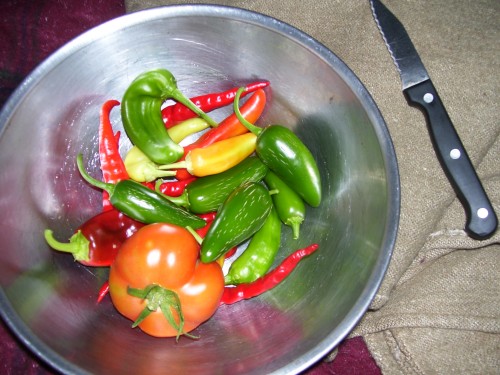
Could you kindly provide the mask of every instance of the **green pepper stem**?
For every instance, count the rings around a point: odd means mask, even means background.
[[[290,218],[284,223],[292,228],[293,239],[298,239],[300,234],[300,227],[303,221],[303,218],[301,217],[293,217],[295,218]]]
[[[203,119],[212,127],[217,127],[218,123],[216,122],[187,97],[177,88],[174,88],[170,93],[170,97],[176,101],[180,102]]]
[[[173,163],[158,166],[158,169],[163,170],[179,169],[188,167],[188,162],[185,161],[187,160],[184,160]]]
[[[203,239],[194,229],[189,226],[187,226],[186,229],[187,230],[190,232],[198,243],[200,245],[202,244],[203,240]]]
[[[83,158],[82,154],[78,154],[77,157],[77,163],[78,169],[82,177],[90,184],[96,187],[106,191],[111,196],[113,193],[115,188],[115,184],[106,183],[98,180],[89,175],[88,173],[83,165]]]
[[[256,135],[258,135],[262,132],[262,128],[259,127],[254,125],[244,118],[240,111],[239,106],[239,101],[241,94],[245,91],[245,87],[240,87],[236,93],[233,105],[235,114],[238,119],[242,125],[246,127],[249,131]]]
[[[69,243],[60,242],[55,239],[53,235],[53,231],[47,228],[44,232],[44,236],[46,241],[49,246],[55,250],[68,253],[71,253],[76,261],[90,261],[89,252],[89,245],[90,243],[86,237],[79,230],[70,238]]]

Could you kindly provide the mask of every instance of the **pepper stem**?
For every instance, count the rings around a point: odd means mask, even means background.
[[[46,241],[49,246],[55,250],[68,253],[71,253],[76,261],[83,261],[87,262],[90,260],[89,253],[89,246],[90,242],[88,240],[81,232],[81,230],[79,230],[70,238],[69,243],[60,242],[55,239],[53,235],[53,231],[47,228],[44,232],[44,236]]]
[[[259,127],[254,125],[244,118],[240,111],[239,106],[239,101],[241,94],[245,91],[245,87],[240,87],[236,93],[233,105],[234,111],[236,116],[240,123],[244,126],[251,132],[256,135],[260,134],[262,130],[263,129]]]
[[[189,226],[185,227],[185,229],[189,231],[193,236],[200,246],[202,244],[203,240],[203,239],[194,229]]]
[[[300,225],[302,224],[303,220],[303,218],[299,217],[293,217],[295,218],[290,218],[286,221],[286,225],[290,226],[292,228],[293,238],[295,240],[299,238],[300,230]]]
[[[184,335],[194,339],[198,338],[197,336],[191,335],[183,331],[184,323],[184,317],[182,312],[181,303],[177,293],[173,291],[154,284],[150,284],[143,289],[128,287],[127,291],[129,295],[145,300],[146,306],[131,326],[134,328],[141,324],[146,318],[150,314],[160,309],[168,323],[177,331],[176,340],[178,342],[180,335]],[[174,315],[174,312],[177,316],[177,321]]]
[[[115,186],[114,184],[102,182],[90,176],[83,165],[83,158],[82,154],[78,154],[77,157],[77,166],[80,173],[83,178],[90,184],[96,187],[106,191],[111,196],[114,190]]]
[[[162,165],[158,166],[158,169],[163,170],[180,169],[189,167],[188,166],[188,162],[187,164],[186,160],[182,160],[174,163]]]
[[[181,103],[207,122],[211,127],[217,127],[218,123],[216,122],[187,97],[182,93],[182,91],[175,87],[170,93],[172,99]]]

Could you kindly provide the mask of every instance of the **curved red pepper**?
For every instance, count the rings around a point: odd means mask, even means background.
[[[113,262],[117,254],[122,243],[145,224],[136,221],[115,209],[111,207],[110,209],[98,214],[87,221],[79,227],[77,231],[71,238],[69,243],[63,243],[59,242],[53,238],[52,231],[48,230],[45,231],[45,237],[49,245],[55,250],[72,253],[75,258],[75,260],[87,266],[110,266]]]
[[[187,186],[192,182],[198,178],[193,176],[192,177],[184,180],[166,181],[161,184],[159,188],[160,192],[170,197],[177,197],[181,196]]]
[[[209,112],[215,109],[232,104],[238,88],[237,87],[223,92],[215,93],[194,97],[189,99],[204,112]],[[162,116],[167,128],[169,128],[183,121],[198,116],[194,112],[179,102],[162,109]],[[257,81],[245,86],[246,89],[242,95],[242,96],[255,91],[266,87],[270,84],[269,81]]]
[[[107,100],[102,106],[100,112],[99,139],[99,150],[100,166],[103,176],[104,182],[111,183],[116,183],[122,180],[129,179],[129,177],[119,151],[119,142],[120,132],[113,133],[112,125],[109,117],[112,109],[120,104],[120,102],[116,100]],[[103,208],[106,210],[111,208],[108,197],[108,193],[104,191],[103,194]]]
[[[302,258],[311,254],[318,249],[319,245],[317,244],[313,244],[307,247],[296,251],[283,260],[281,264],[265,275],[251,283],[244,284],[240,284],[236,286],[226,286],[221,300],[220,304],[232,304],[247,299],[255,297],[273,288],[283,281],[295,268]]]
[[[197,140],[191,144],[184,147],[184,155],[180,160],[184,160],[185,156],[193,149],[206,147],[216,142],[243,134],[249,131],[245,126],[241,124],[236,115],[233,113],[220,123],[217,127],[213,128],[206,132]],[[240,111],[243,117],[251,123],[255,123],[264,111],[266,100],[266,95],[263,89],[259,89],[252,94],[245,103],[241,106]],[[178,169],[175,177],[179,180],[190,178],[193,176],[185,169]]]
[[[214,220],[217,213],[216,211],[212,211],[214,212],[210,212],[202,214],[198,214],[196,215],[204,220],[208,223]]]
[[[98,293],[97,303],[100,303],[105,297],[109,292],[109,288],[110,288],[108,279],[106,280],[101,287]]]

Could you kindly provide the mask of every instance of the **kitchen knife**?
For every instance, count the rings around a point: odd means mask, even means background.
[[[479,239],[485,239],[493,235],[497,228],[498,222],[496,215],[462,143],[415,48],[404,27],[396,17],[378,0],[370,0],[372,12],[383,38],[400,74],[403,91],[410,105],[418,107],[425,113],[431,138],[440,163],[463,206],[466,212],[466,222],[465,229],[472,238]]]

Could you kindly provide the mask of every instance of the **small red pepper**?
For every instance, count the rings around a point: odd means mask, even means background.
[[[105,297],[109,292],[109,287],[110,289],[109,282],[110,281],[105,281],[101,287],[98,293],[97,303],[100,303]]]
[[[238,88],[237,87],[223,92],[209,94],[196,97],[190,99],[193,103],[205,112],[209,112],[215,109],[232,104]],[[182,104],[178,102],[162,109],[162,116],[167,128],[169,128],[183,121],[198,116],[194,112]],[[269,85],[269,81],[258,81],[247,85],[243,95],[253,92],[259,89],[263,89]]]
[[[311,254],[318,249],[319,245],[317,244],[313,244],[307,247],[296,251],[283,260],[281,264],[271,271],[253,282],[244,284],[240,284],[236,286],[226,286],[220,303],[228,305],[247,299],[255,297],[273,288],[283,281],[295,268],[302,258]]]
[[[211,224],[215,218],[217,212],[208,212],[210,213],[196,215],[206,221],[206,225],[203,227],[195,230],[196,233],[202,238],[204,238],[209,229],[211,225]]]
[[[213,128],[206,132],[196,141],[191,144],[184,147],[184,156],[179,160],[184,160],[187,154],[194,149],[200,148],[204,148],[216,142],[237,136],[248,132],[245,126],[241,124],[236,115],[233,113],[220,123],[217,127]],[[241,106],[240,111],[243,117],[248,121],[252,123],[256,122],[263,112],[266,104],[266,95],[263,89],[259,89],[252,94],[245,103]],[[185,169],[178,169],[175,177],[180,180],[189,178],[193,176]]]
[[[94,266],[99,267],[111,265],[115,258],[122,243],[140,228],[145,225],[130,218],[112,207],[111,208],[93,217],[80,226],[76,232],[70,239],[69,243],[58,242],[53,236],[53,232],[48,229],[44,231],[45,238],[50,247],[56,250],[73,254],[75,260],[87,266]]]
[[[197,178],[193,176],[193,177],[184,180],[166,181],[161,184],[159,188],[159,191],[164,194],[170,197],[179,197],[184,191],[187,186],[192,182],[197,179]]]
[[[207,223],[212,221],[214,220],[217,213],[216,211],[212,211],[214,212],[210,212],[202,214],[198,214],[197,216],[201,218],[207,222]]]
[[[108,183],[116,183],[122,180],[128,179],[129,177],[119,151],[119,142],[120,132],[115,133],[114,135],[109,116],[112,109],[116,106],[120,104],[120,102],[116,100],[108,100],[102,105],[100,113],[99,140],[99,147],[100,167],[102,171],[104,181]],[[108,194],[105,190],[103,193],[103,208],[106,210],[111,208]]]
[[[196,230],[195,230],[198,235],[202,238],[204,238],[209,230],[213,220],[211,221],[207,221],[207,224],[203,227]]]

